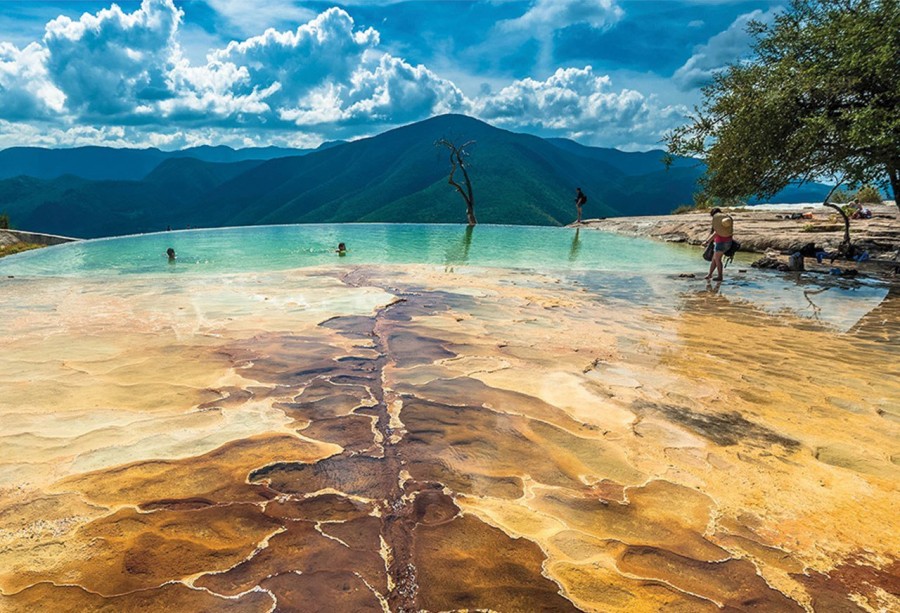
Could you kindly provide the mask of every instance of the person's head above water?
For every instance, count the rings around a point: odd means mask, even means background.
[[[170,247],[166,250],[167,257],[168,255],[169,260],[173,260],[176,259],[176,255],[174,249]]]
[[[342,243],[339,243],[336,251],[338,252],[342,252],[346,251],[346,247],[345,243],[341,242]]]

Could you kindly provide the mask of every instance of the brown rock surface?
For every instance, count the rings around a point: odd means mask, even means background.
[[[0,295],[5,345],[0,360],[0,422],[0,610],[31,611],[41,602],[72,602],[77,611],[329,610],[686,611],[896,610],[899,606],[896,526],[900,379],[900,294],[875,284],[840,304],[856,322],[841,329],[783,307],[788,296],[802,300],[806,286],[776,285],[777,309],[746,298],[759,280],[720,287],[660,275],[635,288],[632,277],[587,271],[574,280],[547,273],[486,270],[454,274],[428,267],[359,267],[350,272],[325,268],[257,276],[181,281],[19,279]],[[299,289],[322,300],[316,310],[269,306]],[[250,302],[262,292],[274,299]]]
[[[265,613],[272,610],[275,598],[264,592],[256,592],[245,594],[238,598],[225,598],[178,584],[168,584],[155,589],[139,591],[119,596],[107,597],[91,593],[78,586],[60,586],[47,583],[39,583],[11,596],[0,596],[4,611],[31,612],[51,610],[55,613],[83,613],[87,611],[102,613],[117,613],[137,611],[188,611],[200,613]]]
[[[557,585],[542,575],[543,553],[535,544],[525,539],[511,539],[500,530],[467,516],[445,524],[433,526],[418,525],[414,534],[416,567],[418,576],[420,607],[427,610],[492,609],[502,608],[507,611],[577,611],[576,607],[559,595]],[[505,603],[499,608],[497,602]]]
[[[729,210],[735,221],[735,236],[744,250],[762,253],[768,250],[794,251],[811,242],[830,251],[836,250],[843,238],[843,222],[834,210],[820,206],[807,209],[786,206],[782,209],[755,210],[750,207]],[[706,212],[674,215],[611,218],[600,220],[586,220],[581,226],[633,236],[642,236],[670,242],[682,242],[693,245],[700,245],[710,233],[710,218]],[[880,205],[866,205],[874,212],[871,219],[851,220],[851,238],[856,245],[883,259],[891,259],[900,247],[900,214],[893,202]],[[787,215],[805,210],[812,212],[812,219],[783,219]]]

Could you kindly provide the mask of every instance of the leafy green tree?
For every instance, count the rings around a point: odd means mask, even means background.
[[[704,89],[704,100],[687,124],[667,135],[668,154],[700,156],[708,163],[702,186],[712,197],[770,197],[794,181],[802,182],[830,177],[847,184],[890,184],[896,201],[900,190],[900,2],[896,0],[791,0],[790,7],[768,24],[753,21],[748,28],[754,39],[751,57],[728,67]]]
[[[877,187],[870,185],[865,185],[857,191],[856,198],[860,203],[879,204],[882,202],[881,194]]]
[[[843,204],[849,203],[854,197],[853,193],[848,191],[841,188],[836,188],[838,189],[833,190],[831,194],[830,201],[834,203]]]

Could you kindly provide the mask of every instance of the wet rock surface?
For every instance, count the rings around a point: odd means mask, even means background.
[[[171,299],[161,306],[156,290],[125,280],[58,296],[44,279],[19,296],[0,298],[12,315],[4,331],[10,348],[0,356],[0,384],[17,392],[0,398],[0,451],[0,610],[31,611],[48,601],[70,611],[361,611],[480,610],[513,611],[697,611],[888,610],[900,606],[895,448],[899,426],[890,405],[900,394],[897,345],[886,340],[896,321],[839,334],[824,326],[799,325],[720,295],[662,287],[643,304],[624,291],[586,290],[584,284],[537,273],[483,271],[470,275],[422,269],[365,268],[290,272],[263,290],[252,276],[230,280],[231,294],[304,290],[324,296],[353,296],[354,308],[277,309],[230,302],[216,285],[167,288]],[[820,355],[842,356],[839,369],[821,366]],[[899,311],[881,305],[875,316],[888,320]]]

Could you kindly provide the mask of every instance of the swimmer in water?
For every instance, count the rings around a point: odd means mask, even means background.
[[[345,243],[341,242],[338,246],[336,250],[336,254],[337,253],[341,256],[342,256],[346,255],[347,251]]]
[[[166,254],[168,257],[169,262],[173,262],[176,260],[176,256],[175,252],[173,248],[169,247],[166,251]]]

